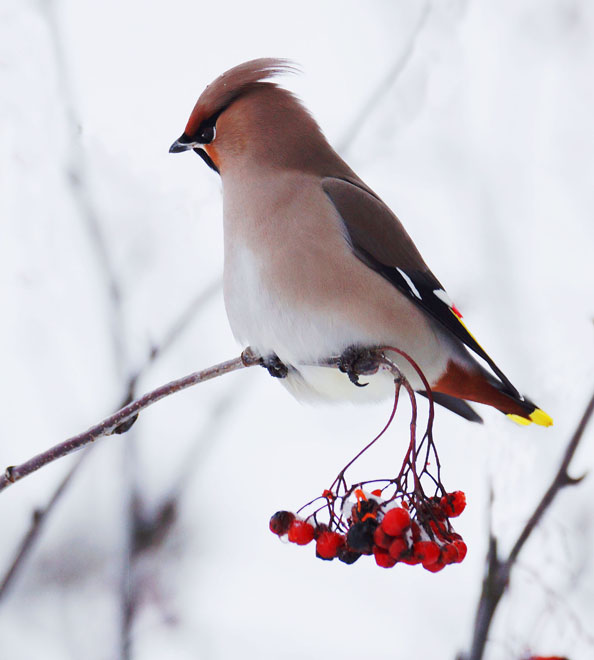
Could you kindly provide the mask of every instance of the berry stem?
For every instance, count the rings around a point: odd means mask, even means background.
[[[381,431],[362,449],[342,468],[329,489],[331,492],[337,485],[337,492],[342,484],[345,490],[345,496],[348,489],[344,477],[346,470],[355,462],[370,448],[383,436],[391,424],[395,416],[398,404],[400,389],[403,382],[407,385],[406,380],[395,380],[395,392],[393,408],[387,422]]]

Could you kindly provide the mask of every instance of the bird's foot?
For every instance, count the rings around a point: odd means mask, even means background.
[[[346,373],[353,384],[359,387],[364,387],[369,383],[359,383],[359,375],[368,375],[376,373],[378,369],[378,357],[375,350],[359,346],[349,346],[342,354],[339,359],[338,367],[341,372]]]
[[[287,366],[279,359],[277,355],[273,353],[264,358],[255,350],[249,346],[241,353],[241,358],[244,365],[247,366],[259,365],[267,369],[271,376],[278,378],[286,378],[289,370]]]
[[[276,354],[273,354],[261,359],[261,365],[266,368],[271,376],[275,378],[286,378],[288,374],[288,367],[280,360]]]

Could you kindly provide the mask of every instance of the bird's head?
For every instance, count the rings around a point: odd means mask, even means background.
[[[315,170],[331,165],[338,157],[328,144],[316,122],[293,94],[268,80],[273,76],[296,72],[295,67],[284,59],[262,58],[243,63],[227,71],[206,87],[196,103],[183,133],[171,146],[169,152],[176,153],[192,149],[213,169],[223,175],[228,168],[266,166]]]

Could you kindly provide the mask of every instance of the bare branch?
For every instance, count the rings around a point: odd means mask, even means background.
[[[42,467],[60,458],[76,451],[102,437],[126,432],[136,420],[140,412],[163,398],[171,395],[200,383],[246,367],[263,364],[262,358],[249,347],[244,350],[240,356],[186,376],[161,386],[151,391],[121,408],[113,414],[84,432],[70,438],[33,457],[20,465],[8,466],[0,477],[0,491]],[[340,363],[340,358],[333,357],[316,362],[318,366],[338,367]],[[404,355],[400,350],[393,347],[385,347],[391,350]],[[390,362],[380,354],[378,362]],[[133,391],[135,380],[131,378],[130,391]],[[424,380],[427,390],[430,386]]]
[[[558,494],[564,487],[580,483],[581,479],[571,478],[568,473],[568,468],[586,427],[594,413],[594,394],[588,404],[579,423],[568,444],[558,470],[544,495],[520,534],[506,560],[499,559],[497,551],[497,539],[490,533],[489,550],[487,558],[487,568],[476,613],[472,644],[469,655],[463,656],[464,660],[482,660],[492,620],[501,598],[509,584],[511,572],[524,545]]]
[[[246,350],[241,356],[186,376],[161,386],[139,398],[87,430],[62,442],[19,465],[7,467],[0,477],[0,491],[47,464],[76,451],[102,437],[128,429],[141,411],[166,397],[203,382],[243,368],[253,366],[260,363],[260,358]]]

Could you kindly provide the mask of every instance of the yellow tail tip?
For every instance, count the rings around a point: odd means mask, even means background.
[[[553,425],[553,421],[551,417],[541,409],[537,408],[529,415],[529,419],[515,414],[507,414],[508,417],[517,424],[525,426],[534,423],[541,426],[548,427]]]
[[[519,425],[526,426],[532,424],[531,420],[516,414],[507,414],[507,417]]]
[[[548,427],[553,425],[553,420],[547,413],[537,407],[531,414],[530,417],[531,421],[538,425]]]

